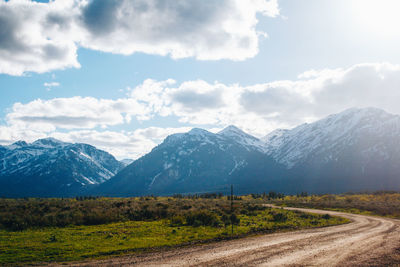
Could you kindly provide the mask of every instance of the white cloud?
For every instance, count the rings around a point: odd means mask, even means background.
[[[87,143],[104,150],[116,156],[118,159],[129,158],[135,159],[150,151],[157,143],[152,140],[152,138],[147,138],[135,132],[124,132],[106,131],[84,130],[79,131],[72,131],[65,133],[56,132],[48,134],[52,137],[68,142],[72,142]]]
[[[174,58],[194,57],[201,60],[213,60],[224,59],[243,60],[256,55],[258,51],[258,37],[255,27],[257,23],[256,14],[260,13],[266,16],[276,17],[279,13],[277,1],[253,0],[246,1],[238,0],[227,0],[215,1],[211,0],[197,1],[173,1],[151,0],[138,0],[132,1],[125,0],[121,1],[93,1],[84,6],[81,18],[83,24],[83,28],[87,30],[81,43],[84,46],[92,49],[123,54],[131,54],[137,52],[142,52],[150,54],[169,55]]]
[[[15,75],[22,75],[23,73],[31,71],[41,73],[56,69],[61,69],[73,67],[79,68],[80,66],[77,60],[77,47],[72,37],[76,29],[69,21],[77,12],[72,0],[54,1],[46,4],[23,0],[5,1],[1,0],[0,3],[0,73]]]
[[[67,142],[78,142],[91,144],[112,154],[119,159],[129,158],[136,159],[151,151],[155,146],[159,144],[169,135],[176,133],[188,132],[192,127],[165,128],[155,127],[150,127],[146,128],[140,128],[130,132],[123,131],[119,132],[111,131],[102,131],[90,130],[72,131],[65,133],[55,132],[48,135]]]
[[[127,55],[139,52],[180,58],[193,57],[200,60],[217,60],[221,59],[242,60],[255,56],[258,52],[259,37],[264,34],[257,31],[256,26],[258,22],[256,17],[259,13],[265,16],[276,17],[279,13],[277,0],[223,0],[219,1],[207,0],[200,1],[150,0],[112,0],[108,1],[94,0],[55,0],[48,3],[40,3],[27,0],[0,0],[0,74],[21,75],[28,71],[41,73],[53,70],[80,66],[77,60],[77,50],[79,46],[101,51]]]
[[[132,89],[131,97],[147,106],[152,113],[164,116],[171,115],[177,116],[181,122],[196,124],[223,126],[230,124],[234,124],[256,135],[262,135],[271,130],[278,127],[291,127],[323,117],[332,113],[339,112],[347,108],[356,106],[358,107],[375,106],[394,113],[400,113],[400,107],[397,103],[400,96],[400,66],[387,63],[375,63],[373,64],[358,64],[346,69],[338,69],[317,71],[313,70],[300,75],[298,80],[290,81],[278,81],[244,87],[236,84],[227,85],[216,82],[211,84],[201,80],[184,82],[178,85],[172,81],[158,82],[149,79],[136,88]]]
[[[33,131],[35,130],[21,128],[15,125],[11,126],[0,125],[0,145],[5,145],[20,140],[33,141],[37,139],[46,137],[46,133],[45,133],[41,131]]]
[[[81,97],[78,96],[69,98],[56,98],[49,100],[45,100],[37,99],[26,104],[16,103],[12,106],[11,110],[6,116],[6,120],[9,125],[17,125],[21,128],[34,129],[39,129],[45,132],[51,132],[58,128],[69,129],[75,129],[79,128],[86,129],[94,128],[99,126],[104,128],[111,125],[118,125],[130,120],[130,116],[135,115],[139,117],[146,114],[146,108],[133,99],[120,99],[116,100],[100,99],[89,97]]]
[[[162,142],[168,135],[176,133],[181,133],[189,131],[192,127],[164,128],[157,127],[141,128],[137,129],[131,132],[121,131],[122,132],[108,131],[83,130],[64,132],[57,132],[59,131],[45,133],[38,130],[37,131],[29,130],[23,130],[16,127],[0,126],[0,144],[9,144],[18,140],[24,140],[28,142],[32,142],[40,138],[51,137],[67,142],[76,143],[85,143],[90,144],[98,148],[106,151],[114,155],[120,160],[126,158],[136,159],[151,151],[154,147]]]
[[[114,100],[86,97],[58,98],[47,100],[39,99],[25,104],[19,103],[14,104],[6,116],[7,125],[0,126],[0,141],[34,138],[50,135],[66,140],[87,142],[119,155],[127,154],[139,156],[146,152],[170,133],[176,132],[177,128],[153,128],[139,129],[132,132],[115,132],[105,129],[110,126],[130,123],[132,118],[139,120],[148,120],[166,117],[170,120],[174,118],[187,125],[209,128],[220,128],[233,124],[254,135],[261,136],[276,128],[292,127],[305,122],[309,122],[351,107],[363,107],[372,106],[384,109],[389,112],[400,114],[398,102],[400,98],[400,66],[387,63],[376,63],[372,64],[358,64],[349,68],[306,72],[293,81],[278,81],[250,86],[241,86],[237,84],[228,85],[217,82],[211,83],[200,80],[184,82],[180,84],[171,79],[165,81],[145,80],[140,86],[130,89],[128,97]],[[175,120],[171,125],[177,124]],[[156,119],[153,125],[157,125]],[[190,128],[178,128],[186,130]]]
[[[46,87],[56,87],[60,86],[60,83],[56,82],[45,82],[44,85]]]
[[[60,83],[58,82],[46,82],[43,84],[48,91],[50,91],[52,87],[56,87],[60,86]]]

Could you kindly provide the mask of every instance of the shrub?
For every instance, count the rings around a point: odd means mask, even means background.
[[[288,220],[286,219],[288,219],[286,214],[281,212],[279,212],[271,214],[273,215],[273,221],[278,222],[284,222]]]
[[[49,242],[57,242],[57,239],[55,235],[53,234],[52,233],[49,239]]]
[[[202,226],[200,225],[207,226],[216,226],[214,227],[220,226],[221,222],[216,214],[212,212],[204,210],[199,210],[201,211],[190,212],[185,215],[186,219],[187,225],[198,226]]]
[[[309,219],[313,217],[313,215],[305,213],[302,212],[299,217],[305,219]]]
[[[14,216],[11,217],[11,218],[4,220],[2,224],[7,228],[13,231],[21,231],[27,229],[29,225],[27,223],[24,219]]]
[[[322,218],[326,220],[328,220],[332,217],[328,214],[324,214],[323,216],[322,214]]]
[[[172,217],[171,220],[171,225],[174,226],[180,226],[184,225],[184,221],[185,221],[184,217],[180,215],[176,215]]]
[[[230,220],[231,218],[231,223],[235,225],[239,225],[240,221],[240,220],[236,215],[234,212],[232,215],[231,213]]]
[[[222,221],[225,226],[225,227],[230,224],[231,221],[230,220],[229,216],[225,214],[223,214],[221,218]]]

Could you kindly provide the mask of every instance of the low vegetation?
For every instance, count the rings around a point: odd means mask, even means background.
[[[322,195],[309,195],[304,192],[295,196],[287,196],[282,199],[273,199],[272,202],[282,206],[301,207],[308,208],[325,209],[369,215],[375,215],[400,219],[400,193],[383,191],[385,192],[379,192],[359,194],[352,194],[352,193],[337,195],[330,194]]]
[[[311,214],[280,209],[272,209],[262,205],[269,195],[259,195],[234,197],[232,210],[229,198],[216,194],[164,197],[112,198],[40,199],[0,199],[0,265],[9,264],[22,264],[55,261],[66,261],[105,257],[127,253],[133,253],[161,247],[170,247],[214,240],[236,237],[259,232],[268,232],[324,226],[346,223],[346,219],[324,215]],[[234,232],[232,236],[232,222]]]

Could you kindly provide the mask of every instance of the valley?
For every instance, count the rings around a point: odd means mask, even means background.
[[[184,197],[180,196],[172,197],[115,198],[82,199],[0,199],[0,265],[53,264],[81,260],[91,260],[105,258],[112,258],[127,254],[142,257],[144,253],[159,251],[168,251],[183,247],[197,247],[202,244],[284,231],[323,227],[348,223],[349,219],[323,214],[315,214],[271,208],[264,205],[266,199],[249,196],[235,196],[232,208],[227,196],[211,195]]]
[[[0,266],[166,266],[289,266],[368,266],[400,266],[400,30],[400,0],[338,0],[334,1],[236,0],[0,0]]]
[[[398,262],[399,237],[400,198],[397,193],[384,190],[400,190],[399,172],[400,148],[394,144],[400,143],[400,117],[374,108],[346,110],[310,124],[304,124],[289,130],[277,130],[262,138],[256,138],[231,125],[216,133],[197,128],[184,133],[172,134],[145,155],[133,161],[126,159],[119,161],[110,154],[87,144],[63,142],[52,138],[40,139],[32,143],[21,141],[0,148],[0,264],[57,264],[61,262],[82,261],[75,265],[113,265],[118,264],[157,265],[163,263],[171,265],[279,265],[283,264],[375,265]],[[230,208],[229,193],[231,184],[235,190],[234,203]],[[373,191],[376,193],[342,194],[350,191],[357,192]]]
[[[352,221],[350,224],[323,228],[251,237],[237,240],[224,241],[217,243],[163,252],[156,252],[141,256],[128,256],[107,260],[103,260],[92,262],[83,262],[69,265],[73,266],[99,266],[122,265],[149,266],[165,265],[170,266],[305,266],[397,266],[400,262],[399,250],[400,246],[400,224],[398,220],[337,212],[294,208],[287,209],[296,211],[318,213],[344,217]]]

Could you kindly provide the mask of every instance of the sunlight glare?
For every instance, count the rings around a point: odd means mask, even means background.
[[[357,23],[367,32],[371,34],[378,35],[384,37],[392,37],[399,36],[400,14],[400,0],[357,0],[349,2],[353,4],[354,16]]]

